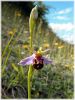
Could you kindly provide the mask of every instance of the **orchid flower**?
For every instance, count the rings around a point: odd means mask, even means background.
[[[28,65],[32,65],[35,69],[41,69],[44,65],[45,64],[52,64],[52,60],[50,60],[46,58],[43,56],[42,57],[42,52],[40,51],[38,51],[34,53],[30,56],[26,58],[21,60],[18,64],[24,66]]]
[[[32,98],[31,97],[31,94],[32,80],[31,81],[33,73],[34,69],[34,68],[38,70],[39,69],[41,69],[44,65],[45,64],[51,64],[52,62],[53,61],[49,60],[42,55],[44,54],[40,51],[42,50],[40,49],[34,53],[33,52],[33,37],[34,33],[33,35],[35,27],[38,16],[38,9],[37,4],[32,10],[30,14],[29,22],[29,26],[30,36],[31,37],[30,40],[30,54],[32,55],[26,58],[21,60],[18,64],[23,66],[30,65],[29,67],[28,74],[28,80],[27,78],[28,82],[28,99]]]

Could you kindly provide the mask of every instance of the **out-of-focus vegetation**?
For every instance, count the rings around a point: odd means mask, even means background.
[[[22,67],[17,64],[20,60],[28,56],[29,56],[30,45],[29,44],[30,39],[29,28],[29,17],[31,10],[34,6],[37,3],[33,2],[2,2],[2,29],[1,33],[2,41],[2,62],[1,71],[2,89],[2,98],[27,98],[27,74],[29,66]],[[44,16],[47,12],[48,14],[48,8],[40,2],[37,2],[39,7],[38,11],[39,13],[39,17],[36,24],[35,28],[34,35],[33,45],[34,49],[38,48],[40,45],[44,51],[45,49],[49,48],[50,49],[49,53],[46,55],[44,55],[53,60],[54,64],[55,65],[46,65],[40,70],[39,71],[35,70],[34,73],[32,80],[32,98],[73,98],[73,93],[74,89],[73,84],[73,69],[74,53],[74,49],[72,44],[68,44],[68,43],[61,40],[55,35],[53,31],[48,25],[48,23]]]

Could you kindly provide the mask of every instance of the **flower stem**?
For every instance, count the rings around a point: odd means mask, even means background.
[[[31,81],[32,75],[33,71],[32,73],[33,69],[33,66],[31,65],[29,66],[28,77],[28,97],[30,100],[31,96],[31,85],[32,87]],[[32,34],[30,34],[30,38],[31,36],[30,41],[30,54],[32,54]]]
[[[32,46],[33,39],[33,35],[35,24],[35,22],[38,16],[37,7],[36,5],[32,10],[30,16],[29,20],[29,24],[30,36],[30,54],[32,54],[33,50],[33,44]],[[31,97],[31,92],[32,80],[31,81],[33,72],[34,69],[32,65],[29,66],[28,77],[28,99],[32,98]]]
[[[29,67],[28,76],[28,97],[30,100],[31,96],[31,85],[32,87],[31,80],[32,76],[33,66],[31,66]]]
[[[30,72],[28,70],[28,97],[30,100],[31,96],[31,89],[30,86],[31,88],[30,83],[30,74],[29,76]]]

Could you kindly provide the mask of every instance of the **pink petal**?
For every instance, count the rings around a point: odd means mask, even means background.
[[[52,64],[52,60],[48,60],[47,58],[43,57],[41,58],[44,59],[44,64]]]
[[[18,64],[23,66],[33,64],[33,60],[35,56],[35,54],[33,54],[33,55],[21,60]]]

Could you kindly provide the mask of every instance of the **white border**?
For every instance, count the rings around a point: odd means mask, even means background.
[[[1,98],[1,0],[0,2],[0,100]]]
[[[18,1],[50,1],[51,2],[51,1],[54,2],[54,1],[60,1],[60,2],[69,2],[69,1],[74,1],[74,11],[75,11],[75,0],[0,0],[0,99],[1,99],[1,3],[2,1],[17,1],[18,2]],[[67,99],[67,100],[74,100],[75,99],[75,52],[74,52],[74,99]],[[14,99],[14,100],[26,100],[26,99]],[[75,27],[75,18],[74,18],[74,27]],[[74,28],[74,33],[75,33],[75,28]],[[74,50],[75,50],[75,45],[74,45]],[[50,100],[55,100],[55,99],[50,99]],[[62,99],[57,99],[57,100],[62,100]],[[74,13],[74,16],[75,16],[75,13]],[[12,99],[9,99],[9,100],[12,100]],[[65,98],[64,100],[66,100]],[[38,100],[38,99],[35,99]],[[39,99],[42,100],[42,99]],[[46,100],[46,99],[43,99]],[[74,37],[75,37],[75,36]],[[75,44],[75,43],[74,43]]]
[[[75,43],[74,43],[74,99],[75,99]],[[75,0],[74,0],[74,39],[75,39]],[[75,41],[74,41],[75,42]]]

